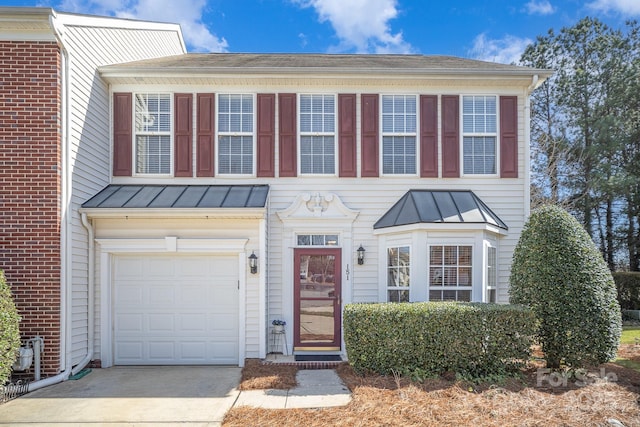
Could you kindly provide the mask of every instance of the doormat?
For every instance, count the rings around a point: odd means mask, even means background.
[[[326,361],[337,361],[339,362],[343,360],[340,355],[295,355],[295,361],[307,362]]]

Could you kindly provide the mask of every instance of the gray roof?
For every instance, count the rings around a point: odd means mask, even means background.
[[[439,190],[410,190],[374,224],[374,229],[421,223],[479,223],[490,224],[508,231],[507,225],[478,197],[472,191],[466,190],[451,191]]]
[[[82,205],[82,208],[209,208],[265,208],[269,189],[269,185],[109,185]]]
[[[420,74],[461,74],[474,73],[528,75],[540,74],[542,76],[550,75],[552,71],[448,56],[436,55],[364,54],[335,54],[233,53],[190,53],[181,55],[150,59],[101,67],[100,71],[104,76],[121,73],[183,74],[198,73],[278,73],[295,72],[350,73],[393,72]]]

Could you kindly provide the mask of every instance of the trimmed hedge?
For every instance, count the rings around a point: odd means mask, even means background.
[[[532,212],[523,230],[514,252],[510,280],[510,297],[512,303],[528,305],[533,310],[539,323],[538,337],[549,368],[559,368],[562,363],[572,367],[583,367],[607,362],[616,356],[621,332],[621,313],[612,276],[601,254],[588,234],[575,218],[558,206],[544,206]]]
[[[622,309],[629,310],[640,310],[640,272],[616,272],[612,274],[616,284],[618,301]]]
[[[3,385],[10,377],[12,366],[16,359],[20,345],[19,324],[20,318],[12,298],[11,291],[5,279],[4,272],[0,269],[0,385]]]
[[[452,303],[430,302],[417,303],[347,304],[344,309],[344,336],[349,362],[357,372],[372,372],[388,374],[393,370],[403,372],[421,372],[436,375],[449,371],[474,378],[506,374],[517,369],[528,359],[535,327],[535,318],[530,310],[521,306],[474,303]]]

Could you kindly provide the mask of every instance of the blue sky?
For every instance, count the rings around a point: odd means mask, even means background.
[[[615,28],[622,28],[627,19],[640,19],[640,0],[324,0],[44,0],[22,1],[0,0],[2,6],[36,6],[51,7],[59,11],[112,16],[180,23],[189,52],[294,52],[317,53],[401,53],[442,54],[507,63],[517,60],[527,44],[550,29],[571,26],[585,16],[596,17]]]

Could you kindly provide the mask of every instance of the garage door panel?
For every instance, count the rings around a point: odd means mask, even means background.
[[[239,351],[238,336],[238,314],[237,257],[206,256],[182,257],[149,256],[116,257],[114,268],[114,355],[115,364],[237,364]],[[164,264],[164,272],[171,271],[174,276],[158,278],[146,273]],[[136,273],[116,271],[130,266]],[[171,264],[172,268],[166,268],[166,264]]]

